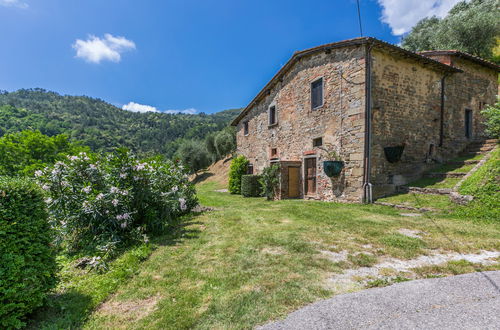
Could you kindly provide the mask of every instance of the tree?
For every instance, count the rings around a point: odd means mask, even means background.
[[[20,132],[7,134],[0,138],[0,175],[16,176],[19,175],[32,175],[35,171],[43,168],[53,163],[58,160],[64,159],[67,155],[73,155],[83,151],[88,151],[88,148],[69,141],[67,135],[58,135],[51,137],[44,135],[39,131],[24,130]]]
[[[403,38],[402,45],[405,48],[409,50],[414,51],[430,50],[434,48],[433,43],[433,38],[436,30],[440,23],[440,19],[434,16],[429,18],[425,18],[420,21],[413,27],[411,32],[407,36]]]
[[[178,149],[175,154],[174,158],[179,159],[182,163],[188,167],[190,173],[195,173],[200,170],[205,168],[210,165],[210,157],[202,142],[194,140],[184,140],[180,145]]]
[[[407,36],[403,37],[402,44],[403,47],[412,51],[419,51],[437,49],[456,49],[494,61],[493,50],[496,44],[496,40],[499,35],[500,23],[500,16],[496,0],[473,0],[469,2],[464,1],[460,2],[453,7],[445,18],[440,19],[436,17],[425,18],[416,24]]]
[[[235,151],[236,145],[236,136],[234,127],[230,126],[225,128],[219,132],[215,135],[214,144],[216,148],[218,157],[220,159],[231,153]]]
[[[212,163],[216,162],[219,158],[217,151],[217,149],[215,143],[215,137],[217,133],[213,132],[208,134],[205,138],[205,147],[210,156]]]

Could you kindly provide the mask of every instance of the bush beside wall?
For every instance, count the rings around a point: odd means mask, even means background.
[[[262,195],[262,191],[260,181],[260,176],[258,175],[243,175],[241,179],[241,192],[242,196],[247,197],[258,197]]]
[[[55,274],[57,269],[54,250],[51,245],[53,237],[45,208],[42,191],[33,183],[25,179],[0,178],[0,328],[21,328],[24,324],[23,319],[25,315],[31,312],[42,304],[47,294],[56,284]]]
[[[234,158],[231,163],[230,167],[229,176],[229,182],[228,189],[230,193],[235,194],[241,194],[241,180],[242,176],[246,174],[248,169],[249,161],[243,156],[241,155]]]

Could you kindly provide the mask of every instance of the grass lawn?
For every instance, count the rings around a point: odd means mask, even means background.
[[[159,238],[152,247],[139,247],[139,258],[129,251],[119,258],[132,258],[131,264],[116,261],[105,275],[85,274],[66,268],[57,299],[62,299],[32,324],[34,328],[59,328],[63,327],[155,329],[210,328],[249,328],[280,317],[308,303],[340,293],[407,280],[396,272],[397,277],[391,280],[372,278],[358,286],[332,285],[331,279],[347,271],[364,270],[377,263],[396,258],[405,260],[424,255],[453,252],[474,253],[483,250],[500,251],[500,227],[499,223],[473,222],[436,214],[413,217],[400,216],[400,211],[388,207],[373,205],[355,205],[296,200],[269,202],[261,198],[247,198],[213,191],[222,187],[214,183],[198,185],[200,203],[217,209],[188,218],[175,239],[171,237]],[[496,269],[500,266],[457,265],[443,266],[444,275],[454,271],[475,271],[481,269]],[[418,268],[418,277],[439,276],[439,268]],[[401,230],[420,232],[421,236],[415,238],[400,234]]]
[[[460,178],[444,178],[435,177],[431,178],[422,178],[418,180],[411,183],[407,184],[407,186],[415,187],[430,188],[452,188],[462,179]]]
[[[425,208],[438,209],[442,211],[450,211],[454,209],[455,205],[450,199],[448,195],[428,195],[416,193],[405,193],[403,194],[399,194],[377,199],[378,202],[385,202],[410,206],[420,208]]]

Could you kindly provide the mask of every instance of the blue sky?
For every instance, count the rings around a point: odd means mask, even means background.
[[[140,1],[124,0],[0,0],[0,89],[12,91],[21,88],[39,87],[65,94],[97,97],[132,111],[163,111],[210,112],[245,106],[296,50],[359,36],[356,4],[354,0],[206,0],[144,0]],[[360,0],[364,34],[395,43],[418,20],[429,15],[443,16],[459,0]]]

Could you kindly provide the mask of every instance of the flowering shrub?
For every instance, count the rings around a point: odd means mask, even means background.
[[[97,249],[105,253],[110,251],[117,245],[132,241],[142,240],[147,241],[149,234],[161,231],[183,214],[189,212],[197,203],[194,187],[188,180],[187,174],[181,165],[157,160],[141,161],[126,150],[120,149],[103,157],[82,153],[76,156],[68,156],[67,160],[58,162],[53,166],[34,173],[42,188],[49,196],[46,201],[53,226],[59,231],[59,243],[63,243],[68,250]]]

